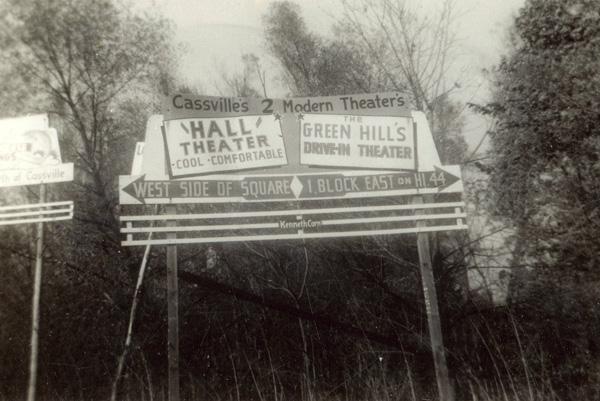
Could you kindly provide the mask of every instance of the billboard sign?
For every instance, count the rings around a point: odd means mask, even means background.
[[[167,159],[168,175],[172,178],[186,178],[217,173],[254,173],[259,170],[267,170],[273,173],[301,173],[314,172],[314,168],[402,170],[417,170],[416,144],[412,116],[405,93],[387,93],[284,99],[260,98],[224,98],[205,96],[174,95],[167,97],[163,105],[164,113],[163,140]]]
[[[424,114],[410,111],[402,94],[384,94],[282,99],[221,98],[174,95],[165,100],[165,115],[153,115],[148,121],[144,146],[136,147],[135,168],[130,176],[120,176],[120,204],[152,204],[334,199],[421,194],[454,193],[463,191],[459,166],[441,166]]]
[[[164,115],[153,115],[148,120],[144,146],[136,149],[136,166],[131,175],[119,177],[120,205],[171,204],[203,204],[212,206],[193,212],[119,217],[125,226],[120,231],[128,236],[123,245],[175,244],[311,238],[325,238],[441,231],[466,229],[464,202],[417,204],[409,200],[410,195],[461,193],[463,189],[460,166],[442,166],[424,113],[411,111],[404,95],[395,93],[283,99],[218,98],[201,96],[173,95],[164,100]],[[213,205],[232,202],[257,205],[232,212],[213,209]],[[146,238],[152,232],[157,238]]]
[[[73,180],[73,163],[63,164],[61,157],[56,129],[49,128],[47,115],[0,120],[0,187],[71,181]]]

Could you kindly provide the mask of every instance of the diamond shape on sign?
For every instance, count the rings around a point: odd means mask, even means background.
[[[290,185],[290,188],[296,197],[297,198],[299,198],[299,196],[303,188],[303,186],[299,179],[297,177],[295,175]]]

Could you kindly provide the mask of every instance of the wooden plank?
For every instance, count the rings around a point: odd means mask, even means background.
[[[5,206],[0,208],[0,226],[7,225],[35,223],[56,221],[72,219],[74,207],[72,201],[64,202],[42,203],[35,205]]]
[[[179,329],[178,306],[177,259],[177,244],[170,244],[167,248],[167,287],[168,309],[168,401],[180,401],[179,376]],[[172,214],[176,212],[176,207],[172,205],[166,207],[167,214]],[[171,240],[176,240],[176,233],[168,233],[167,238]],[[174,226],[177,222],[168,220],[167,225]]]
[[[280,223],[257,223],[255,224],[239,224],[217,225],[189,226],[180,226],[176,227],[172,226],[164,227],[153,227],[149,226],[143,227],[127,227],[121,229],[121,233],[127,234],[132,233],[148,233],[152,232],[156,233],[175,232],[213,231],[239,229],[259,229],[278,228]],[[132,222],[127,222],[128,226]]]
[[[465,225],[459,226],[453,224],[448,226],[426,227],[421,228],[417,227],[393,229],[381,230],[371,230],[343,232],[307,233],[252,235],[248,236],[238,235],[231,237],[214,237],[192,238],[164,239],[124,241],[120,243],[124,246],[161,245],[186,244],[215,243],[219,243],[251,241],[285,240],[300,239],[311,239],[334,238],[365,236],[372,236],[429,232],[446,231],[464,230],[469,227]]]
[[[27,400],[31,401],[35,400],[38,364],[39,332],[40,305],[41,286],[43,262],[44,232],[44,225],[41,220],[37,225],[36,252],[36,256],[34,276],[34,284],[32,302],[32,323],[30,349],[30,367]],[[39,192],[39,201],[41,205],[45,202],[46,190],[45,184],[41,184]]]
[[[456,218],[466,216],[464,213],[453,213],[451,214],[424,215],[420,216],[419,215],[403,216],[390,216],[378,217],[364,218],[348,219],[328,220],[324,220],[322,225],[338,225],[353,224],[370,223],[415,221],[428,220],[455,219]]]
[[[31,223],[48,222],[55,221],[70,220],[73,216],[71,212],[70,214],[65,216],[59,217],[38,218],[24,219],[13,220],[1,221],[0,219],[0,226],[7,225],[22,224]]]
[[[68,206],[73,207],[73,201],[59,201],[61,202],[40,203],[36,204],[7,206],[0,206],[0,212],[15,210],[19,210],[31,208],[35,208],[37,209],[53,207],[62,206]]]
[[[223,225],[189,226],[167,227],[133,227],[131,222],[127,222],[126,227],[121,229],[121,233],[127,234],[142,233],[188,232],[203,231],[213,231],[239,229],[260,229],[279,228],[279,223],[270,223],[238,224],[235,223]],[[320,221],[323,226],[387,222],[412,221],[427,220],[456,219],[460,222],[462,218],[466,217],[466,213],[459,213],[449,214],[429,215],[417,216],[413,215],[407,216],[391,216],[367,218],[344,219],[332,220],[324,220]]]
[[[419,258],[428,323],[432,351],[436,374],[439,396],[440,401],[454,401],[453,390],[450,383],[445,354],[439,310],[430,253],[428,234],[423,232],[417,234],[417,241]],[[412,201],[416,204],[423,204],[423,196],[415,196]],[[426,221],[420,221],[416,224],[423,229]],[[423,213],[423,210],[417,210],[417,213]]]
[[[180,215],[174,214],[158,215],[136,216],[120,216],[120,221],[140,221],[163,220],[182,220],[205,219],[233,218],[274,216],[305,215],[363,212],[386,211],[408,210],[438,208],[446,208],[465,207],[464,202],[447,202],[445,203],[437,203],[418,205],[396,205],[376,206],[354,207],[342,207],[332,208],[314,209],[278,210],[245,212],[223,213],[190,214]]]
[[[72,209],[68,208],[64,209],[40,210],[36,210],[24,212],[10,213],[0,214],[0,219],[8,219],[18,217],[37,216],[44,215],[49,215],[65,213],[69,213]]]

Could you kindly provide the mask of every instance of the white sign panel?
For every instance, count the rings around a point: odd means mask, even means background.
[[[243,170],[286,165],[287,160],[281,127],[281,122],[273,116],[255,116],[246,116],[185,119],[165,121],[165,130],[164,135],[170,176],[174,178],[187,177],[211,173]]]
[[[460,166],[455,166],[435,167],[432,171],[414,172],[395,171],[383,172],[375,170],[304,174],[264,175],[217,175],[171,180],[167,177],[148,177],[144,175],[120,176],[120,204],[145,204],[240,202],[257,202],[291,200],[337,199],[367,197],[449,193],[463,192]]]
[[[132,165],[131,174],[133,175],[137,175],[141,174],[142,170],[143,160],[143,155],[145,146],[145,142],[137,142],[134,154],[134,157]]]
[[[395,169],[417,170],[415,142],[412,118],[399,117],[308,114],[300,117],[300,163],[305,165],[335,167],[379,169],[387,169],[391,167]]]
[[[13,170],[20,170],[35,169],[47,166],[56,166],[61,164],[61,159],[56,130],[50,128],[45,130],[35,129],[31,130],[27,129],[15,132],[11,135],[3,134],[0,143],[0,171]]]
[[[51,183],[72,181],[74,176],[74,167],[72,162],[63,164],[47,166],[33,169],[0,171],[0,187],[17,186]]]
[[[52,128],[48,128],[48,117],[43,115],[0,120],[0,187],[38,184],[68,181],[73,181],[73,163],[62,164],[57,132]]]

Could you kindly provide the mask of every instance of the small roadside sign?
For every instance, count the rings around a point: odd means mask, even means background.
[[[72,181],[74,177],[74,168],[73,163],[65,163],[63,164],[54,165],[31,169],[13,170],[0,171],[0,187],[20,186]]]
[[[73,180],[73,163],[62,164],[56,129],[48,128],[48,116],[42,115],[0,120],[0,187],[40,184],[69,181]]]
[[[33,299],[30,350],[30,362],[28,399],[34,400],[35,396],[37,373],[40,304],[44,241],[44,223],[62,220],[69,220],[73,218],[73,201],[46,203],[46,183],[73,181],[73,163],[63,164],[61,157],[56,129],[50,128],[46,114],[0,120],[0,187],[4,187],[41,184],[39,188],[39,203],[35,205],[4,206],[0,208],[0,225],[36,224],[36,253],[33,277]]]

